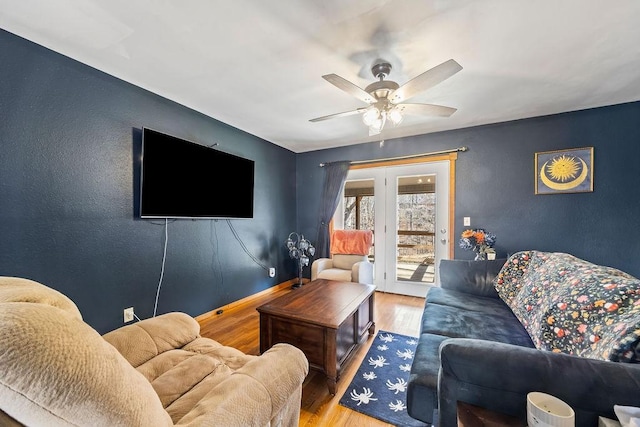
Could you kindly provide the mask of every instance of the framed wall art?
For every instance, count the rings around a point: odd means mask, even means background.
[[[580,148],[541,152],[535,153],[535,194],[548,194],[593,192],[593,147],[586,147]]]

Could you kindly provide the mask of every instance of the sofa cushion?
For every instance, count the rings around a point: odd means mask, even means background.
[[[533,346],[530,337],[514,315],[507,308],[501,313],[493,313],[462,310],[455,307],[428,303],[423,313],[422,326],[422,332],[446,336],[453,338],[473,338],[506,343],[529,347]]]
[[[154,318],[154,322],[140,322],[129,324],[103,335],[104,339],[112,345],[136,368],[164,352],[182,347],[191,342],[199,336],[200,327],[197,321],[186,313],[172,312]]]
[[[493,281],[498,274],[505,263],[506,259],[476,261],[470,260],[448,259],[442,259],[439,265],[439,274],[440,286],[443,288],[465,292],[471,292],[476,295],[487,296],[497,298],[498,296]]]
[[[569,254],[532,251],[516,253],[509,260],[496,279],[495,284],[500,297],[508,304],[527,331],[537,348],[597,359],[625,362],[640,362],[638,351],[640,340],[640,280],[617,269],[593,264]]]
[[[334,254],[332,258],[333,262],[333,268],[339,269],[348,270],[350,275],[351,270],[353,266],[356,262],[367,261],[367,255],[338,254]]]
[[[472,311],[493,314],[503,313],[510,310],[508,308],[500,298],[488,297],[484,297],[473,294],[447,289],[433,287],[428,292],[426,299],[426,303],[433,304],[444,305],[454,307],[466,311]]]
[[[352,273],[351,269],[347,270],[335,268],[327,269],[321,271],[317,276],[318,279],[324,279],[337,281],[348,282],[352,281]]]

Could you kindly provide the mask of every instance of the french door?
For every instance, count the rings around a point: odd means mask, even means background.
[[[425,296],[429,287],[439,284],[437,267],[440,259],[449,257],[449,160],[400,166],[390,166],[350,170],[343,189],[343,196],[334,217],[334,228],[355,229],[372,229],[374,233],[374,245],[369,257],[374,264],[374,283],[379,291],[415,296]]]

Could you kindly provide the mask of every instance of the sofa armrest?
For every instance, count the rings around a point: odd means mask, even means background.
[[[292,345],[280,343],[275,345],[261,355],[255,357],[215,387],[201,399],[197,405],[176,424],[180,426],[222,425],[233,427],[277,425],[288,426],[297,425],[299,420],[302,384],[309,371],[308,361],[303,352]]]
[[[324,270],[329,269],[333,267],[333,263],[332,259],[328,258],[319,258],[314,260],[311,267],[311,280],[317,279],[319,273]]]
[[[139,322],[124,326],[103,335],[104,339],[112,345],[136,368],[159,354],[172,349],[181,348],[199,337],[200,328],[199,323],[192,317],[182,312],[172,312],[139,321]]]
[[[373,284],[373,264],[367,260],[368,261],[362,261],[355,263],[352,267],[352,281],[354,282],[368,284]]]
[[[439,265],[439,272],[440,286],[443,288],[477,295],[498,298],[498,294],[494,287],[493,280],[498,274],[505,263],[506,259],[475,261],[452,259],[442,259]]]
[[[153,388],[145,378],[130,365],[115,348],[107,343],[98,332],[82,321],[72,312],[68,312],[47,304],[22,302],[0,303],[0,407],[5,414],[25,426],[171,426],[172,422]],[[4,417],[0,415],[0,425],[5,426]]]
[[[440,347],[440,357],[441,363],[438,388],[440,427],[456,426],[457,401],[462,401],[507,414],[526,419],[526,395],[532,391],[548,393],[562,400],[572,407],[576,414],[576,425],[598,425],[598,415],[615,419],[614,405],[640,407],[640,369],[638,365],[598,360],[501,343],[472,339],[456,338],[444,340]]]

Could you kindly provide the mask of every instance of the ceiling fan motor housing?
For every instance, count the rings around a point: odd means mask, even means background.
[[[388,98],[389,94],[398,89],[399,85],[395,82],[388,80],[384,80],[376,82],[369,85],[364,90],[373,96],[378,100]]]
[[[386,62],[382,62],[380,63],[374,64],[371,69],[373,75],[381,80],[388,76],[389,75],[392,68],[391,64]]]
[[[374,76],[380,80],[370,84],[364,90],[376,98],[376,100],[380,100],[387,99],[392,92],[399,88],[399,85],[395,82],[383,79],[388,76],[392,68],[391,64],[383,61],[372,66],[371,70]]]

